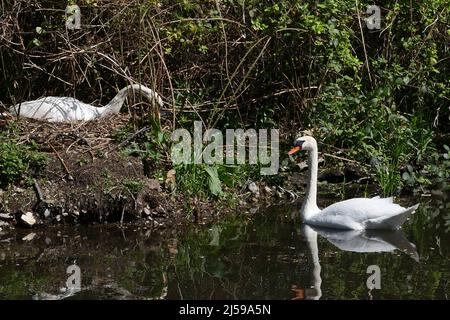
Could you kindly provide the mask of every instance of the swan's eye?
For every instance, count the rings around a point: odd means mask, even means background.
[[[303,140],[297,140],[294,145],[294,146],[301,147],[302,147],[302,146],[305,141]]]

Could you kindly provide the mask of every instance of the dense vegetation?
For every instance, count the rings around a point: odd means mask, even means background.
[[[289,0],[268,1],[244,0],[89,0],[77,1],[82,13],[82,29],[66,31],[64,9],[69,2],[51,0],[13,0],[2,3],[0,45],[0,100],[5,106],[46,95],[73,96],[87,102],[107,103],[118,89],[132,80],[154,88],[164,96],[167,109],[173,116],[173,126],[192,129],[193,120],[202,120],[206,128],[280,128],[282,141],[288,145],[300,129],[312,129],[321,144],[321,149],[368,165],[385,194],[391,194],[404,185],[417,186],[448,180],[450,174],[449,153],[450,97],[450,4],[448,0],[433,0],[424,5],[418,2],[388,0],[381,3],[381,29],[369,30],[364,19],[366,10],[373,2],[345,0],[311,1]],[[216,195],[222,194],[220,182],[233,185],[234,179],[245,177],[244,171],[224,166],[177,167],[180,186],[191,190],[193,186]],[[156,157],[166,154],[163,150],[168,138],[156,134],[136,142],[135,152]],[[0,167],[4,166],[3,160],[11,142],[2,138],[0,149],[2,153]],[[15,178],[7,176],[6,183]]]

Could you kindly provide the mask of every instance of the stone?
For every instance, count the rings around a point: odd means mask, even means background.
[[[303,161],[299,163],[298,162],[297,166],[300,170],[301,171],[306,170],[304,169],[308,168],[308,164],[307,161]]]
[[[13,216],[9,214],[0,214],[0,220],[9,220],[13,219]]]
[[[145,215],[150,216],[151,214],[151,210],[147,207],[143,209]]]
[[[0,230],[4,229],[5,228],[9,227],[9,224],[7,222],[1,221],[0,222]]]
[[[36,237],[36,233],[31,233],[26,236],[21,239],[24,241],[31,241]]]
[[[37,221],[32,212],[28,212],[26,213],[21,215],[20,219],[21,221],[25,226],[32,227],[37,223]]]

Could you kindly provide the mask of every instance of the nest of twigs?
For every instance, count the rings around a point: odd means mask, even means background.
[[[39,150],[43,152],[53,152],[58,151],[64,153],[72,152],[81,154],[88,153],[94,154],[98,152],[104,152],[111,148],[112,140],[112,133],[130,123],[131,116],[128,114],[116,114],[105,118],[100,121],[95,121],[72,123],[51,123],[26,119],[22,119],[17,122],[20,132],[19,143],[29,143],[34,142],[39,146]]]

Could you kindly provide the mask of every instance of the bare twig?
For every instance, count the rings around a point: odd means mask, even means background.
[[[33,183],[35,191],[37,195],[37,197],[39,202],[44,202],[44,200],[42,192],[38,184],[36,179],[33,179]]]
[[[73,180],[73,178],[69,170],[64,161],[60,156],[59,154],[53,146],[52,144],[48,143],[60,161],[69,179],[69,180]]]

